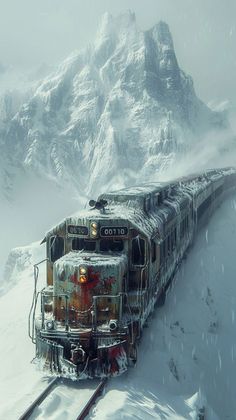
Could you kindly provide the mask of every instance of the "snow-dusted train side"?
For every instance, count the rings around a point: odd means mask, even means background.
[[[136,348],[143,326],[155,304],[163,304],[166,292],[180,263],[198,228],[220,203],[226,193],[236,186],[236,171],[231,168],[211,170],[199,175],[179,179],[169,183],[153,183],[125,189],[101,195],[96,202],[92,202],[92,208],[67,218],[48,232],[45,239],[47,246],[47,286],[40,292],[41,300],[41,314],[34,322],[35,328],[36,358],[40,360],[44,367],[62,376],[76,378],[108,376],[121,373],[126,370],[129,363],[136,360]],[[37,295],[35,290],[35,302],[34,307],[37,301]]]

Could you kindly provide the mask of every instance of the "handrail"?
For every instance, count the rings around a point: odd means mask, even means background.
[[[34,344],[36,343],[35,338],[35,314],[37,305],[38,297],[40,292],[37,292],[37,285],[39,273],[39,269],[38,266],[44,262],[49,260],[46,258],[35,264],[34,265],[34,289],[32,302],[28,318],[28,334],[31,340]],[[32,318],[32,326],[31,323],[31,316]]]

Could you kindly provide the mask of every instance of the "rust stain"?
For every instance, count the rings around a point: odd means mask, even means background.
[[[88,270],[88,281],[87,283],[81,284],[81,298],[86,308],[92,304],[92,295],[91,290],[95,288],[98,284],[100,280],[100,273],[98,272],[94,272],[92,267],[89,267]]]
[[[123,351],[124,351],[122,346],[119,345],[112,348],[108,349],[108,357],[110,361],[110,371],[113,375],[114,374],[118,372],[119,372],[119,366],[117,360],[118,358],[122,356]]]

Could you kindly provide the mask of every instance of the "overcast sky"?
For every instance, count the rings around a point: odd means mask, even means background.
[[[236,85],[235,81],[236,67],[236,0],[109,0],[0,0],[0,63],[17,68],[25,69],[39,66],[43,63],[53,64],[59,62],[75,49],[85,46],[94,39],[102,14],[106,11],[116,15],[129,8],[136,13],[138,26],[142,29],[147,29],[162,19],[169,24],[174,40],[177,57],[182,69],[193,76],[197,93],[204,101],[229,99],[235,101],[236,97]]]

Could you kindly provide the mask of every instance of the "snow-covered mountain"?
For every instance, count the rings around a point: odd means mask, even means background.
[[[122,186],[137,182],[138,179],[152,178],[154,172],[161,172],[179,158],[180,154],[210,130],[226,127],[226,122],[221,113],[212,111],[202,102],[196,96],[191,78],[180,69],[175,53],[171,34],[167,23],[160,22],[148,31],[138,30],[134,13],[128,12],[115,18],[108,14],[104,15],[94,43],[84,50],[73,54],[60,65],[56,72],[43,80],[31,96],[13,117],[11,115],[2,133],[2,148],[5,159],[11,159],[11,165],[21,166],[26,172],[37,173],[60,182],[74,184],[76,190],[89,194],[99,192],[111,185]]]

